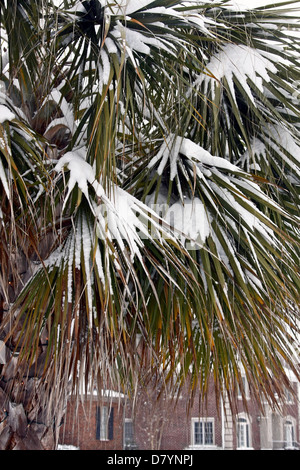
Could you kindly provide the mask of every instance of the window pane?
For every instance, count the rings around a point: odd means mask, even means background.
[[[103,406],[102,408],[101,406],[101,414],[100,429],[100,433],[101,439],[106,440],[108,437],[108,408],[107,406]]]
[[[249,432],[249,424],[245,418],[239,418],[238,423],[237,430],[238,436],[238,447],[249,447],[250,445]]]
[[[194,422],[194,443],[197,445],[202,445],[203,443],[203,437],[202,426],[202,422],[201,422],[197,421],[199,422]]]
[[[291,421],[287,421],[285,424],[285,440],[286,446],[291,447],[293,446],[294,438],[294,429],[293,425]]]
[[[134,438],[133,423],[131,420],[126,420],[124,424],[124,430],[125,444],[130,444],[132,443]]]
[[[243,447],[244,437],[244,431],[243,426],[244,425],[238,424],[238,447]]]
[[[114,434],[114,427],[113,429],[114,423],[114,409],[113,407],[109,409],[107,427],[107,434],[108,440],[113,440]]]
[[[204,423],[205,435],[205,444],[208,445],[212,445],[213,443],[213,423],[211,422],[206,422]]]

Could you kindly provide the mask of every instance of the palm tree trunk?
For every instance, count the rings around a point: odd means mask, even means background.
[[[49,416],[49,410],[46,409],[46,402],[42,406],[37,395],[42,393],[40,379],[37,377],[31,377],[26,380],[22,380],[18,383],[13,379],[13,386],[10,385],[12,378],[14,366],[12,360],[5,368],[6,370],[4,376],[0,383],[0,450],[54,450],[56,444],[55,421],[53,416]]]
[[[41,337],[35,362],[29,366],[19,359],[17,345],[23,327],[19,324],[13,335],[7,342],[0,339],[0,450],[54,450],[57,444],[59,423],[61,419],[61,411],[58,405],[55,410],[44,397],[48,397],[47,392],[48,383],[43,374],[45,367],[47,341],[46,334]],[[9,303],[5,302],[0,293],[0,313],[1,321],[6,321],[9,315],[11,319],[11,326],[13,326],[13,315],[10,310]],[[11,305],[18,295],[21,288],[20,282],[14,286],[11,282],[11,289],[6,291],[8,299]],[[26,283],[26,278],[30,276],[29,269],[23,259],[19,259],[15,264],[22,270],[22,280]],[[4,331],[1,336],[6,336]]]

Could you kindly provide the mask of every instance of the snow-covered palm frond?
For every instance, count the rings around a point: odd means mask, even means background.
[[[253,95],[253,91],[248,83],[250,81],[253,88],[257,89],[263,93],[264,92],[263,83],[270,81],[270,72],[274,73],[278,72],[276,66],[261,53],[254,48],[248,46],[232,44],[227,44],[209,60],[207,65],[208,75],[202,74],[196,81],[194,86],[199,86],[204,82],[204,94],[207,95],[210,88],[213,101],[217,92],[214,88],[219,88],[224,80],[226,83],[229,91],[235,104],[237,104],[236,95],[236,83],[253,103],[255,103],[255,99]]]
[[[58,41],[58,46],[63,48],[61,52],[72,61],[72,73],[74,78],[79,71],[82,77],[90,73],[94,73],[94,89],[102,91],[103,87],[110,84],[112,79],[111,72],[116,66],[116,61],[120,65],[124,61],[139,73],[143,61],[147,60],[147,56],[152,56],[168,54],[175,59],[177,48],[185,42],[182,36],[173,34],[173,30],[169,29],[168,23],[177,22],[176,27],[190,27],[189,23],[184,16],[172,8],[164,6],[153,8],[139,7],[137,3],[133,5],[125,1],[123,6],[116,2],[107,3],[98,1],[94,2],[78,2],[78,9],[76,4],[69,13],[67,9],[59,18],[62,25],[57,37]],[[154,2],[157,4],[166,5],[166,2]],[[158,17],[162,20],[158,25]]]
[[[200,364],[190,363],[196,375],[205,367],[208,359],[199,343],[219,345],[221,349],[231,347],[227,342],[229,338],[237,338],[242,330],[245,343],[251,342],[248,333],[254,334],[252,326],[248,331],[245,325],[251,325],[254,312],[257,323],[263,329],[266,343],[272,339],[267,338],[268,325],[276,310],[282,321],[279,330],[284,344],[285,314],[281,308],[285,303],[285,309],[289,308],[290,303],[297,303],[299,284],[296,259],[294,251],[296,247],[295,235],[290,239],[285,230],[280,230],[274,221],[275,217],[283,218],[287,223],[291,224],[291,212],[286,210],[266,194],[256,182],[240,168],[224,158],[211,155],[208,151],[186,138],[170,135],[148,161],[147,170],[152,170],[144,188],[150,191],[146,196],[146,203],[160,214],[177,233],[177,237],[190,251],[192,259],[185,260],[197,277],[201,290],[198,300],[190,298],[193,314],[194,347],[199,351]],[[145,171],[132,179],[138,188],[140,179],[145,181]],[[292,284],[286,292],[285,287],[292,280]],[[179,300],[177,307],[180,312],[182,307]],[[173,300],[176,306],[176,293]],[[290,225],[297,224],[297,219]]]
[[[108,240],[107,246],[112,246],[115,239],[124,255],[126,254],[125,244],[127,245],[129,258],[133,261],[136,255],[140,258],[139,250],[143,245],[142,240],[152,238],[157,239],[161,242],[165,239],[171,236],[167,229],[163,233],[163,227],[159,224],[159,220],[155,213],[140,201],[117,185],[113,185],[107,194],[102,185],[97,180],[95,172],[91,166],[84,158],[81,152],[67,152],[59,161],[55,167],[56,172],[60,172],[65,166],[70,173],[67,185],[68,189],[62,212],[76,184],[86,199],[95,222],[97,236],[103,240]],[[90,194],[89,186],[92,190],[93,194]]]
[[[76,215],[66,234],[61,236],[61,240],[56,250],[43,261],[23,290],[15,305],[23,322],[24,334],[18,343],[22,356],[30,362],[35,358],[34,344],[45,329],[48,333],[48,349],[59,355],[59,361],[66,361],[71,375],[76,377],[78,364],[77,360],[83,339],[90,338],[90,347],[86,349],[80,360],[86,362],[86,377],[95,376],[100,383],[108,374],[114,375],[121,366],[127,368],[127,356],[133,351],[137,334],[143,334],[151,351],[151,342],[156,337],[149,336],[148,328],[155,325],[164,315],[162,303],[165,289],[170,289],[180,297],[186,297],[182,290],[188,288],[195,293],[198,288],[195,278],[175,252],[183,254],[185,250],[168,224],[146,205],[116,185],[107,193],[95,177],[95,172],[79,152],[68,152],[59,161],[55,168],[61,181],[66,180],[68,189],[62,212],[66,210],[69,197],[76,200]],[[100,362],[94,371],[94,356],[99,357]],[[41,309],[36,309],[40,302],[44,305]],[[65,178],[61,173],[65,169]],[[105,359],[101,354],[109,355]],[[56,187],[61,187],[57,180]],[[129,366],[128,374],[132,372]]]
[[[251,141],[250,149],[245,152],[241,158],[240,165],[249,171],[261,175],[268,176],[269,180],[276,180],[277,186],[270,186],[270,194],[272,193],[275,198],[280,198],[283,205],[287,204],[292,211],[296,214],[298,213],[299,177],[300,142],[298,133],[296,129],[292,130],[289,126],[282,122],[263,128]]]
[[[234,141],[239,146],[249,145],[249,136],[258,131],[264,121],[267,124],[286,118],[285,111],[294,116],[295,120],[299,119],[299,111],[292,97],[294,92],[293,88],[299,75],[299,42],[296,38],[292,43],[279,26],[283,26],[282,19],[282,12],[278,10],[267,10],[259,9],[254,11],[236,12],[223,9],[217,21],[221,22],[219,40],[212,49],[209,44],[204,49],[206,54],[203,58],[205,69],[200,71],[194,82],[197,89],[204,94],[205,100],[199,99],[198,111],[203,118],[202,124],[205,129],[210,122],[215,126],[211,134],[207,132],[207,145],[211,145],[211,150],[214,154],[227,155],[232,160],[236,161]],[[224,128],[228,132],[227,149],[220,140],[221,132]],[[273,28],[267,28],[271,21],[275,22]],[[204,139],[204,129],[201,134]],[[265,30],[262,24],[266,24]]]
[[[249,264],[245,269],[241,279],[247,279],[247,272],[255,272],[260,284],[264,282],[264,277],[259,268],[256,250],[265,251],[271,259],[270,253],[275,250],[279,259],[281,259],[281,243],[277,226],[259,208],[256,204],[260,204],[288,219],[291,215],[265,194],[259,186],[254,182],[238,167],[223,158],[210,155],[210,153],[186,138],[176,137],[169,146],[165,143],[148,164],[148,168],[155,168],[158,183],[168,163],[171,184],[173,184],[173,190],[169,190],[173,200],[168,200],[168,191],[161,191],[161,188],[156,189],[147,199],[148,204],[152,204],[158,211],[162,211],[165,204],[165,216],[170,224],[172,225],[190,241],[200,239],[199,247],[201,247],[210,235],[214,241],[219,239],[212,227],[216,226],[219,235],[223,231],[222,242],[217,242],[215,253],[220,261],[224,261],[223,253],[227,253],[227,259],[231,258],[228,253],[234,254],[232,262],[241,257],[244,264],[249,253],[250,255]],[[243,253],[239,252],[238,246],[244,238],[245,246],[249,245],[250,250]],[[178,201],[174,197],[174,191],[177,187]],[[231,273],[230,262],[227,266]],[[206,249],[210,250],[212,246],[208,245]],[[156,177],[152,175],[152,182]],[[202,282],[208,283],[205,278]],[[236,267],[241,263],[237,262]]]

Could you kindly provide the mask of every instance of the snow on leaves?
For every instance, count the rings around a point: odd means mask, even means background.
[[[218,53],[211,57],[206,67],[207,74],[202,74],[196,79],[195,84],[196,87],[204,83],[204,93],[207,93],[209,88],[212,90],[212,97],[214,100],[215,92],[215,88],[220,86],[220,83],[226,79],[229,89],[234,100],[236,101],[236,96],[234,80],[237,80],[250,100],[254,102],[253,92],[249,85],[249,81],[263,93],[263,82],[270,82],[269,72],[277,73],[277,69],[274,63],[257,50],[243,45],[229,44],[224,46]]]
[[[130,62],[137,71],[140,66],[141,62],[145,60],[145,56],[154,56],[166,54],[176,58],[178,51],[178,47],[185,47],[185,40],[179,34],[175,36],[171,33],[174,21],[178,27],[192,27],[209,36],[214,34],[209,30],[209,26],[215,22],[211,19],[207,18],[195,11],[188,9],[186,12],[182,11],[180,3],[171,6],[156,6],[151,8],[153,1],[139,1],[109,2],[105,1],[93,2],[93,6],[83,7],[79,1],[71,8],[63,13],[67,19],[77,26],[78,47],[83,48],[90,51],[92,55],[84,63],[85,70],[89,72],[94,66],[98,73],[97,77],[99,90],[102,94],[104,86],[109,84],[110,72],[115,66],[112,55],[116,54],[120,65],[124,60]],[[66,46],[70,44],[74,30],[69,29],[68,34],[62,31],[60,36],[65,36],[62,43]],[[82,39],[87,43],[83,47]]]
[[[211,250],[213,240],[214,254],[229,273],[236,273],[244,283],[253,283],[255,278],[257,289],[258,277],[263,280],[257,260],[257,248],[264,246],[280,250],[280,244],[274,231],[274,226],[269,218],[259,210],[258,205],[252,201],[261,201],[275,211],[281,211],[280,206],[270,199],[257,184],[252,181],[242,170],[228,161],[224,158],[214,156],[200,146],[188,139],[177,136],[170,136],[163,144],[148,166],[151,170],[155,169],[158,175],[162,175],[169,171],[171,180],[179,187],[194,187],[194,198],[183,193],[181,199],[177,201],[173,198],[168,206],[166,193],[163,189],[157,193],[159,198],[155,199],[154,192],[148,199],[148,204],[156,202],[156,210],[165,214],[164,218],[173,227],[182,243],[190,250]],[[237,247],[243,237],[250,249],[247,254],[248,261],[244,256],[241,264],[241,256]],[[207,273],[202,269],[203,283],[207,285]],[[184,180],[189,183],[184,185]]]
[[[140,201],[121,188],[112,184],[108,191],[105,191],[101,183],[97,181],[94,169],[84,158],[84,148],[79,151],[67,152],[59,161],[55,167],[55,171],[59,173],[65,168],[69,171],[68,192],[64,202],[64,208],[76,183],[88,201],[91,210],[97,221],[97,233],[99,237],[105,239],[108,235],[111,241],[113,239],[117,240],[121,248],[124,249],[124,244],[121,239],[126,240],[130,248],[132,255],[138,252],[137,247],[141,245],[141,238],[149,238],[149,233],[147,223],[151,222],[152,226],[150,233],[160,238],[159,234],[162,229],[157,222],[157,215]],[[97,204],[94,197],[95,195],[100,202]],[[91,187],[94,191],[94,196],[91,191]]]
[[[9,121],[14,120],[16,116],[15,115],[8,107],[4,105],[0,105],[0,123],[2,123],[8,120]]]

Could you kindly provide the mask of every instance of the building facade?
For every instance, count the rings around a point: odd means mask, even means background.
[[[238,394],[236,412],[232,413],[228,403],[217,403],[213,387],[205,404],[199,402],[196,397],[190,407],[187,392],[183,391],[175,401],[165,394],[158,399],[150,389],[140,390],[136,397],[134,407],[126,397],[113,393],[105,393],[100,397],[92,395],[83,403],[75,403],[70,397],[64,422],[61,427],[60,444],[71,445],[83,450],[224,450],[259,450],[298,449],[300,440],[299,433],[300,410],[299,405],[299,383],[291,381],[295,394],[287,393],[285,401],[280,410],[274,411],[266,402],[263,413],[247,392],[247,383],[245,388],[246,404]]]

